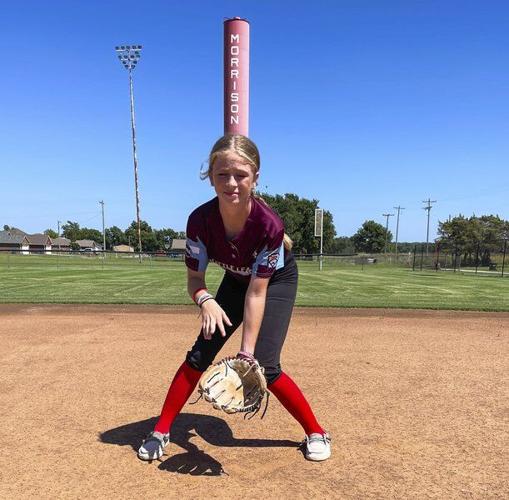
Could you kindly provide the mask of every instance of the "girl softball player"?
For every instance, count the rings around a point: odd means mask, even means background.
[[[224,344],[241,323],[243,324],[239,356],[256,359],[265,370],[268,388],[303,428],[305,433],[305,456],[310,460],[320,461],[329,458],[331,451],[329,435],[318,422],[303,394],[293,380],[281,369],[280,354],[286,336],[297,291],[298,271],[291,249],[291,241],[285,233],[282,221],[268,205],[253,194],[259,177],[260,159],[258,149],[249,138],[239,135],[225,135],[214,144],[209,157],[209,168],[201,177],[209,178],[217,196],[194,210],[188,219],[187,230],[186,264],[188,272],[188,292],[201,310],[201,330],[199,336],[175,375],[171,384],[158,421],[139,449],[138,455],[141,460],[150,460],[159,458],[170,441],[170,431],[172,423],[194,390],[202,374],[212,362]],[[215,297],[207,290],[205,279],[206,269],[209,261],[213,261],[226,271]]]

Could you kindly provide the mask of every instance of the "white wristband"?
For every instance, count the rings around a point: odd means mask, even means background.
[[[205,300],[207,300],[213,298],[213,295],[207,292],[201,295],[200,296],[197,300],[196,303],[200,308],[202,304]]]

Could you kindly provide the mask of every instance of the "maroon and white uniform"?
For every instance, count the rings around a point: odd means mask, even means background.
[[[283,223],[277,214],[268,206],[256,198],[252,198],[251,211],[240,234],[232,240],[227,239],[219,207],[219,201],[216,197],[193,211],[188,219],[187,232],[186,265],[192,270],[205,272],[209,261],[215,262],[226,271],[215,297],[216,300],[230,319],[232,326],[225,325],[226,337],[215,334],[207,341],[201,333],[186,358],[189,365],[199,371],[205,371],[227,340],[243,320],[245,296],[251,276],[270,278],[267,289],[264,316],[258,337],[254,355],[264,369],[268,384],[272,382],[281,375],[280,354],[286,335],[297,290],[297,267],[291,251],[285,251],[283,243],[284,231]]]
[[[284,267],[284,248],[283,244],[284,230],[283,223],[277,214],[267,205],[253,197],[250,213],[240,234],[231,240],[226,239],[224,226],[220,212],[218,198],[216,197],[193,211],[189,217],[187,227],[186,255],[185,260],[187,267],[195,271],[205,271],[209,262],[214,262],[224,269],[227,274],[242,282],[249,282],[251,275],[264,278],[270,278],[276,270]]]

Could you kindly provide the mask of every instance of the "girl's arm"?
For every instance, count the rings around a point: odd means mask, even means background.
[[[200,315],[202,320],[202,330],[205,339],[211,339],[212,335],[215,331],[217,327],[223,337],[226,336],[224,325],[233,326],[225,312],[213,298],[209,298],[202,303],[200,307],[201,311]],[[190,297],[195,301],[199,301],[204,295],[208,295],[209,293],[206,287],[205,278],[205,272],[194,271],[188,268],[187,271],[187,286]]]
[[[256,343],[263,318],[269,278],[262,278],[253,276],[249,284],[245,297],[244,312],[243,329],[242,336],[241,351],[254,354]]]
[[[187,267],[187,286],[188,292],[191,298],[195,300],[200,296],[205,293],[206,288],[205,277],[205,272],[194,271]],[[204,289],[204,291],[198,292],[197,297],[194,297],[195,292],[200,289]]]

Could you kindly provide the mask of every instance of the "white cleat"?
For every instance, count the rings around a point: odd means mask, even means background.
[[[331,439],[328,433],[325,432],[324,434],[314,433],[307,435],[303,443],[305,446],[305,456],[308,460],[315,461],[323,461],[327,459],[331,456]]]
[[[146,461],[158,459],[164,454],[164,449],[170,442],[170,437],[169,433],[163,434],[159,432],[154,431],[154,432],[149,433],[147,437],[143,442],[138,451],[138,457],[142,460],[146,460]]]

